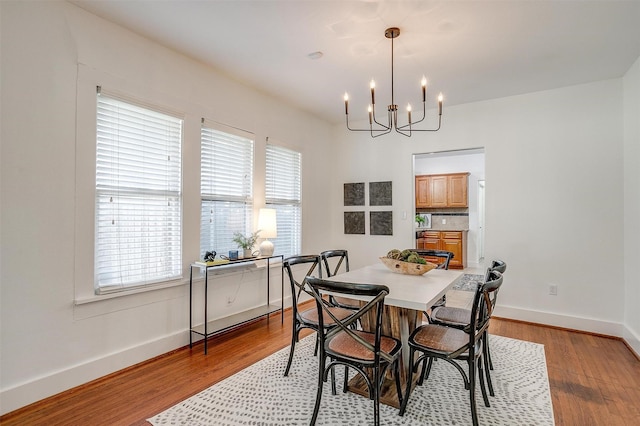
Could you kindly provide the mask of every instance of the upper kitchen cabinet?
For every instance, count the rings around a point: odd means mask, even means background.
[[[453,174],[431,175],[420,175],[415,177],[416,199],[416,208],[468,208],[468,179],[469,173],[455,173]]]

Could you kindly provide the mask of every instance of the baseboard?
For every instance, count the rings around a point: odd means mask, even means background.
[[[634,353],[636,357],[640,361],[640,337],[630,329],[628,327],[624,327],[623,336],[622,336],[627,345]]]
[[[118,352],[105,355],[99,358],[42,376],[21,384],[0,391],[0,416],[36,402],[110,374],[169,352],[189,344],[189,333],[186,329],[152,341],[143,342],[139,345]],[[291,305],[291,297],[287,295],[284,299],[284,309],[287,310]],[[279,300],[272,300],[272,304],[278,304]]]
[[[505,318],[559,327],[609,336],[624,338],[624,325],[621,323],[597,320],[590,318],[578,317],[558,314],[541,311],[537,311],[505,306],[498,304],[494,312],[494,316]]]
[[[7,389],[3,389],[0,393],[0,416],[20,408],[83,384],[171,351],[189,344],[188,331],[184,330],[177,333],[152,341],[145,342],[133,347],[73,366]]]

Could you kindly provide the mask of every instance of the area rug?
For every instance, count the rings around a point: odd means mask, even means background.
[[[483,281],[484,279],[483,275],[468,274],[464,274],[459,278],[458,278],[454,284],[451,289],[453,290],[466,291],[475,291],[477,287],[477,283]]]
[[[297,345],[289,377],[283,377],[289,351],[288,347],[162,412],[147,421],[155,425],[308,425],[312,414],[316,396],[317,374],[317,358],[313,357],[314,337],[310,335]],[[492,375],[496,397],[490,397],[491,407],[485,407],[478,390],[478,417],[481,425],[555,425],[543,345],[490,335],[492,356],[495,368]],[[434,363],[431,376],[411,394],[406,413],[403,417],[398,416],[398,410],[381,404],[381,425],[466,425],[471,423],[468,393],[464,388],[461,375],[450,365],[443,361]],[[331,395],[329,382],[324,389],[317,425],[356,425],[373,423],[373,407],[370,399],[351,393]],[[343,369],[339,368],[336,375],[339,384]]]

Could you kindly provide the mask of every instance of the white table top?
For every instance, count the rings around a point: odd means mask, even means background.
[[[434,269],[422,275],[406,275],[393,272],[381,263],[378,263],[327,278],[332,281],[356,283],[376,284],[385,285],[389,288],[390,292],[385,299],[385,304],[400,307],[423,311],[427,310],[451,288],[456,280],[464,273],[460,270],[452,270]],[[358,299],[351,295],[348,297]]]

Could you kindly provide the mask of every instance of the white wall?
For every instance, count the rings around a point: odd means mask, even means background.
[[[626,74],[623,80],[624,86],[624,194],[625,198],[624,213],[624,221],[625,237],[624,242],[625,316],[624,321],[626,326],[624,335],[625,339],[634,349],[636,353],[640,353],[640,282],[638,278],[637,265],[640,265],[640,57]]]
[[[334,183],[333,212],[335,239],[353,254],[353,267],[373,262],[391,247],[404,247],[412,244],[412,216],[403,221],[402,213],[413,205],[411,154],[485,147],[486,199],[486,259],[501,258],[509,264],[497,315],[620,336],[623,332],[625,287],[623,277],[623,137],[622,80],[616,79],[559,89],[445,108],[440,132],[406,138],[396,135],[373,140],[366,136],[346,131],[343,126],[335,126],[335,137],[340,145],[340,156]],[[343,182],[371,181],[393,180],[394,235],[389,237],[342,235],[341,186]],[[548,286],[552,283],[558,285],[558,296],[548,296]]]
[[[96,17],[66,2],[4,2],[0,2],[1,28],[2,147],[1,154],[1,281],[0,414],[189,343],[188,342],[188,264],[199,256],[199,136],[201,116],[254,132],[256,143],[256,210],[263,201],[264,151],[266,137],[303,152],[303,252],[315,252],[332,247],[326,229],[331,225],[326,202],[330,189],[323,180],[329,153],[325,148],[332,129],[322,121],[224,77],[205,66]],[[184,116],[183,173],[183,284],[176,287],[95,302],[91,297],[93,250],[93,198],[95,130],[95,84],[119,90],[140,100],[173,109]],[[261,303],[259,296],[266,293],[263,271],[221,278],[209,298],[211,312],[217,317]],[[272,301],[280,297],[279,271],[272,284]],[[239,298],[230,306],[226,305],[227,296],[237,294]],[[91,303],[74,304],[75,298]]]

